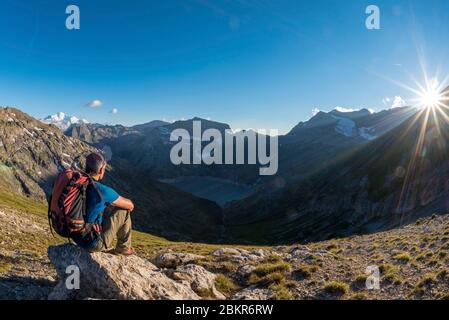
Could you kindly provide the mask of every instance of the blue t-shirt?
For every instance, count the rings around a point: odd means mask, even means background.
[[[94,186],[89,185],[86,191],[86,223],[96,223],[101,224],[103,216],[98,217],[103,211],[107,207],[119,198],[119,194],[113,189],[109,187],[98,182],[95,182],[96,187],[103,197],[101,198]]]

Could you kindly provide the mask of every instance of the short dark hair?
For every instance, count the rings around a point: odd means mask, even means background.
[[[90,153],[86,158],[85,166],[85,170],[87,174],[95,174],[99,173],[101,169],[105,164],[106,162],[104,158],[101,154],[97,153]]]

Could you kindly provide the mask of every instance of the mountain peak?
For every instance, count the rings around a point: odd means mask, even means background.
[[[332,136],[334,131],[348,138],[360,138],[364,141],[369,141],[375,139],[399,124],[415,113],[415,109],[408,107],[402,107],[374,113],[365,108],[357,110],[340,108],[337,108],[329,112],[318,111],[312,118],[305,122],[301,122],[288,133],[289,136],[301,134],[302,136],[314,135],[310,130],[315,130],[315,134],[322,136],[327,132]],[[331,131],[322,131],[330,128]]]
[[[135,125],[131,127],[132,129],[137,130],[146,130],[155,128],[167,125],[170,123],[165,121],[159,120],[152,120],[152,121],[141,124]]]
[[[358,118],[371,115],[372,113],[371,111],[365,108],[359,109],[349,109],[337,107],[338,108],[336,108],[329,112],[329,114],[340,115],[351,119]]]
[[[59,112],[54,115],[49,116],[51,120],[56,121],[60,121],[64,120],[66,116],[64,112]]]
[[[173,129],[174,128],[182,128],[186,129],[190,131],[192,128],[194,120],[195,121],[201,121],[201,125],[203,130],[205,130],[211,128],[217,129],[221,131],[225,130],[230,129],[230,126],[226,123],[219,122],[198,117],[193,117],[193,118],[185,120],[179,120],[172,123],[167,126],[168,127]]]
[[[67,130],[69,127],[75,124],[85,124],[90,123],[85,119],[80,119],[77,117],[72,115],[72,116],[65,114],[67,113],[61,112],[57,112],[56,114],[47,116],[46,118],[40,120],[43,122],[47,124],[52,124],[56,126],[62,130],[63,131]]]

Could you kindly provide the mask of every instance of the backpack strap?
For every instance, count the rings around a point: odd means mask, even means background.
[[[100,198],[101,202],[105,203],[104,202],[104,198],[101,192],[96,184],[96,182],[91,178],[90,177],[90,182],[91,184],[94,188]]]
[[[51,220],[51,214],[52,216],[51,208],[52,196],[50,193],[50,196],[48,200],[48,220],[50,231],[53,237],[53,238],[57,238],[56,237],[53,231],[53,228]]]
[[[94,189],[99,197],[101,202],[104,203],[104,198],[101,192],[96,184],[96,181],[88,174],[80,170],[79,169],[80,172],[88,177],[89,181],[88,185],[91,185]],[[84,196],[83,200],[84,206],[84,210],[83,215],[87,214],[86,213],[86,203],[85,199],[86,195],[86,192],[84,192]],[[98,224],[100,219],[103,215],[103,212],[101,212],[97,217],[95,221],[95,224]],[[87,190],[87,185],[86,188]]]
[[[82,199],[82,215],[85,220],[86,214],[86,196],[88,184],[85,184],[81,186],[81,190],[80,191]]]
[[[99,197],[101,202],[104,203],[104,198],[101,192],[96,184],[95,180],[90,177],[90,175],[88,175],[89,181],[89,185],[91,185],[94,189]],[[95,221],[95,224],[99,224],[100,219],[103,215],[103,210],[97,217]],[[84,203],[84,207],[86,203],[86,201],[85,200]]]
[[[93,185],[97,193],[101,199],[101,201],[103,201],[103,197],[97,186],[95,185],[95,181],[91,176],[91,175],[87,173],[82,170],[75,167],[74,170],[78,171],[79,172],[83,175],[87,177],[89,180],[89,184]]]
[[[53,196],[53,191],[55,184],[55,182],[54,182],[51,189],[52,191],[49,196],[48,201],[48,220],[50,231],[53,237],[56,238],[56,237],[53,231],[53,228],[51,220],[52,213],[51,209],[51,205]]]

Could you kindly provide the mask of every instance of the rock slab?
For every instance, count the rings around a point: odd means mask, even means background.
[[[70,299],[126,299],[149,300],[159,299],[180,300],[196,300],[201,299],[188,285],[174,281],[168,277],[152,263],[137,256],[120,256],[104,253],[90,253],[75,245],[66,244],[55,246],[50,246],[48,250],[48,256],[57,271],[60,281],[48,298],[53,300]],[[73,269],[79,269],[79,289],[67,289],[66,281],[73,284]]]

